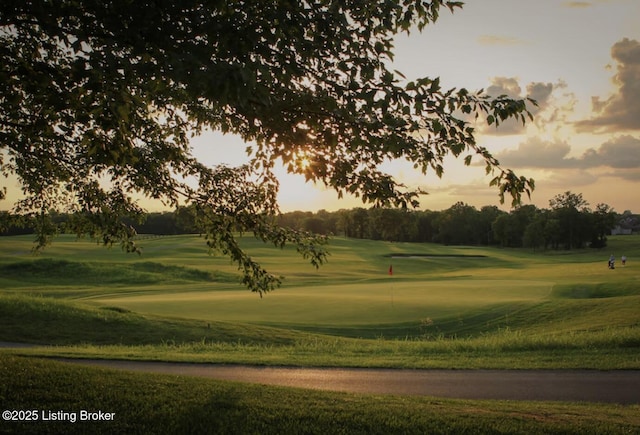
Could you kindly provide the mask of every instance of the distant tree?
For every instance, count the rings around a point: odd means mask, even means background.
[[[416,215],[417,236],[416,241],[419,242],[434,242],[436,239],[436,223],[438,219],[439,212],[431,211],[425,211],[421,212],[417,212]]]
[[[516,203],[533,188],[533,182],[501,167],[489,151],[477,144],[470,120],[477,119],[496,125],[510,117],[523,121],[530,116],[526,101],[458,89],[442,89],[439,78],[422,78],[407,82],[401,74],[389,70],[395,34],[421,29],[437,20],[442,9],[458,9],[463,2],[396,0],[378,2],[315,0],[300,2],[167,1],[93,0],[2,0],[0,6],[0,171],[18,179],[25,197],[14,206],[14,212],[34,215],[39,246],[47,245],[56,229],[48,217],[51,209],[74,213],[74,231],[93,235],[107,244],[120,243],[126,251],[136,251],[133,229],[123,223],[124,216],[138,221],[145,212],[135,200],[136,194],[157,199],[170,206],[195,205],[209,249],[222,251],[237,263],[247,287],[261,293],[279,286],[280,278],[267,272],[240,248],[235,231],[248,232],[279,247],[291,243],[316,267],[325,260],[324,238],[276,225],[278,181],[272,168],[280,160],[290,172],[301,173],[336,190],[340,196],[350,193],[379,206],[416,207],[419,190],[408,189],[379,168],[387,159],[407,159],[423,170],[442,175],[446,155],[463,156],[467,165],[475,154],[483,160],[502,201],[507,194]],[[188,139],[206,129],[236,134],[255,145],[250,150],[253,162],[240,168],[207,167],[192,155]]]
[[[414,214],[402,209],[382,208],[371,208],[368,213],[369,233],[371,238],[375,240],[396,241],[414,241],[417,235],[416,219]]]
[[[510,222],[513,218],[508,214],[498,216],[493,222],[492,225],[492,231],[494,239],[498,242],[501,247],[507,247],[512,246],[513,235],[510,229],[511,227]]]
[[[539,212],[534,218],[526,227],[522,239],[523,247],[530,248],[534,250],[541,248],[546,248],[547,244],[547,240],[545,236],[545,230],[547,223],[547,217],[545,213]]]
[[[547,216],[546,222],[544,227],[544,231],[545,239],[546,243],[554,249],[559,249],[561,242],[563,238],[563,231],[561,226],[560,221],[551,214],[550,216]]]
[[[477,219],[477,231],[478,233],[477,237],[480,244],[487,245],[492,245],[496,242],[492,227],[493,222],[500,216],[507,213],[498,208],[497,206],[483,206],[480,210]]]
[[[526,228],[533,220],[537,213],[537,208],[533,205],[525,205],[516,208],[508,214],[499,215],[492,224],[493,236],[500,245],[504,247],[519,247],[523,246],[523,238]]]
[[[176,214],[173,212],[157,212],[153,213],[150,213],[146,215],[142,222],[136,223],[132,223],[138,233],[160,235],[170,235],[179,233],[178,227],[176,223]]]
[[[302,224],[304,230],[312,232],[316,234],[327,234],[327,229],[325,225],[325,221],[317,216],[312,216],[305,219]]]
[[[564,208],[577,210],[581,210],[585,209],[589,205],[587,201],[583,198],[582,194],[577,194],[570,191],[563,192],[565,193],[555,195],[549,202],[551,209],[555,210]]]
[[[324,234],[330,235],[337,234],[338,230],[337,228],[338,214],[336,213],[329,212],[323,209],[316,211],[315,216],[323,222]]]
[[[448,209],[444,210],[439,214],[438,225],[438,241],[445,244],[450,245],[475,244],[481,235],[477,234],[474,227],[474,223],[477,222],[478,210],[474,207],[462,202],[458,202]]]
[[[577,194],[567,190],[565,193],[556,195],[549,202],[551,209],[561,228],[561,241],[566,249],[579,248],[583,246],[588,241],[590,236],[588,210],[588,202],[583,198],[582,194]]]
[[[354,209],[350,211],[351,218],[350,220],[352,224],[351,231],[352,237],[359,238],[361,239],[370,237],[369,228],[369,215],[367,210],[363,208],[359,207]]]
[[[181,206],[177,207],[175,211],[175,221],[178,231],[182,234],[188,234],[199,233],[198,226],[196,220],[197,212],[195,206],[196,205],[192,205],[188,207]]]
[[[353,228],[352,214],[350,210],[345,209],[341,209],[336,212],[337,216],[336,225],[336,233],[341,234],[346,237],[353,237],[352,226]]]
[[[0,235],[9,236],[29,234],[33,234],[33,229],[28,220],[23,217],[15,215],[7,211],[0,211]]]
[[[592,215],[591,229],[592,235],[590,246],[594,248],[602,248],[607,246],[607,235],[610,234],[616,223],[616,213],[609,205],[602,203],[598,203]]]
[[[297,210],[281,214],[278,218],[278,225],[288,228],[296,230],[302,230],[304,227],[304,222],[308,219],[313,217],[313,213],[310,211],[303,211]]]

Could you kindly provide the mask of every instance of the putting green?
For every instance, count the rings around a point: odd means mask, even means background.
[[[549,281],[460,279],[404,282],[389,278],[388,280],[365,283],[284,288],[261,298],[243,289],[236,291],[198,291],[174,293],[144,294],[129,293],[116,297],[112,294],[89,299],[92,303],[125,308],[137,312],[198,319],[273,324],[359,325],[409,322],[427,318],[434,319],[459,315],[470,310],[500,304],[523,303],[535,303],[548,297],[554,283]]]

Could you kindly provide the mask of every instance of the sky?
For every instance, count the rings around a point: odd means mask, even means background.
[[[483,89],[493,96],[505,94],[515,98],[533,97],[539,106],[531,108],[535,120],[524,125],[507,121],[499,127],[477,126],[476,141],[498,158],[502,166],[534,180],[536,187],[530,199],[524,196],[523,203],[548,208],[550,199],[567,191],[581,194],[593,209],[602,202],[620,213],[629,210],[640,214],[640,0],[470,0],[453,14],[443,10],[439,20],[422,31],[398,35],[395,40],[395,56],[389,68],[399,70],[410,80],[422,77],[439,78],[444,88],[465,88],[471,91]],[[441,179],[432,174],[423,175],[405,161],[390,162],[382,168],[410,187],[419,188],[429,193],[420,198],[420,210],[444,210],[459,201],[477,207],[494,205],[508,211],[511,206],[509,199],[501,206],[496,188],[488,186],[492,176],[486,174],[480,160],[464,167],[462,160],[445,159],[445,172]],[[279,201],[283,212],[296,210],[315,211],[370,206],[351,196],[339,199],[336,192],[320,184],[306,183],[303,176],[287,174],[282,167],[278,172],[281,183]],[[202,163],[239,165],[249,160],[245,152],[247,145],[238,137],[209,132],[191,140],[192,152]],[[17,190],[10,187],[4,206],[12,204]],[[162,204],[148,204],[140,202],[150,211],[162,210]]]
[[[425,29],[396,37],[394,61],[390,68],[400,70],[409,80],[421,77],[440,77],[443,87],[465,88],[471,91],[482,89],[495,96],[503,94],[518,98],[531,97],[537,100],[538,108],[532,108],[535,120],[523,127],[520,123],[505,123],[498,128],[478,126],[477,142],[492,152],[504,167],[513,169],[517,174],[535,179],[536,187],[530,200],[525,195],[523,203],[548,208],[550,199],[567,191],[581,194],[592,208],[603,202],[621,213],[626,210],[640,213],[640,0],[599,0],[577,1],[549,0],[470,0],[453,14],[444,11],[438,21]],[[487,176],[481,163],[463,166],[462,160],[448,159],[442,179],[417,172],[404,161],[390,163],[383,168],[409,186],[422,188],[430,193],[420,198],[420,209],[443,210],[460,201],[478,208],[487,205],[495,205],[509,211],[510,200],[501,205],[495,188],[488,186],[492,176]],[[316,211],[366,206],[357,198],[338,198],[334,191],[323,186],[305,182],[303,176],[287,175],[282,170],[279,200],[283,211],[301,210]],[[195,139],[192,144],[195,155],[208,163],[240,164],[247,160],[244,151],[246,145],[238,138],[210,133]]]

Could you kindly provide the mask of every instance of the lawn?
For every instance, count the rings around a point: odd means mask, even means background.
[[[272,272],[286,276],[283,287],[261,298],[239,286],[237,268],[222,256],[208,255],[203,239],[193,236],[151,237],[142,239],[143,255],[127,255],[116,249],[105,249],[89,241],[63,236],[38,256],[32,256],[29,236],[0,238],[0,340],[57,346],[0,350],[0,370],[4,370],[0,396],[4,408],[73,409],[97,408],[118,413],[119,422],[63,426],[66,432],[164,432],[170,428],[185,431],[215,428],[224,433],[498,433],[627,433],[639,431],[638,406],[461,401],[379,396],[359,396],[105,371],[99,369],[71,367],[37,357],[58,356],[315,366],[426,368],[563,368],[640,369],[640,269],[633,259],[640,258],[640,237],[611,237],[608,249],[567,252],[534,252],[522,250],[376,242],[336,238],[331,241],[329,262],[317,271],[298,257],[293,249],[278,250],[246,237],[243,245]],[[0,431],[30,433],[52,427],[3,422]],[[627,266],[608,271],[606,262],[611,252],[629,257]]]
[[[55,433],[76,434],[141,434],[208,433],[241,434],[458,434],[464,433],[545,434],[620,434],[637,433],[640,428],[640,407],[605,404],[593,404],[435,399],[427,397],[346,394],[172,376],[134,373],[70,365],[47,360],[14,357],[0,353],[0,400],[4,410],[28,410],[34,412],[39,421],[0,421],[0,432],[27,434]],[[95,421],[80,421],[81,411],[109,413],[113,420]],[[43,421],[51,412],[75,417],[75,421]]]
[[[251,238],[242,239],[246,248],[272,272],[286,277],[283,287],[261,298],[239,286],[237,269],[224,257],[207,255],[203,240],[195,236],[156,237],[142,240],[143,256],[127,255],[117,250],[104,249],[91,242],[64,236],[38,257],[29,254],[30,240],[26,237],[5,238],[0,246],[0,281],[6,295],[34,296],[77,302],[79,309],[103,308],[158,318],[185,319],[209,324],[222,322],[320,333],[357,338],[419,338],[440,336],[461,338],[478,337],[506,329],[539,334],[569,333],[638,326],[639,316],[634,308],[640,296],[639,269],[633,262],[633,257],[640,258],[640,242],[636,236],[612,238],[606,251],[594,250],[534,253],[530,251],[379,242],[333,238],[329,262],[318,270],[305,263],[292,249],[281,250],[265,246]],[[605,268],[609,251],[625,253],[630,260],[627,266],[612,271]]]

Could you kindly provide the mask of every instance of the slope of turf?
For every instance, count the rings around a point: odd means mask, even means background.
[[[280,330],[262,326],[220,322],[170,318],[134,313],[118,307],[103,306],[99,308],[64,300],[20,295],[0,295],[0,341],[63,345],[88,343],[104,345],[109,344],[131,345],[164,344],[192,342],[227,342],[249,344],[254,343],[280,345],[293,343],[299,340],[308,338],[308,334],[301,333],[291,330]]]
[[[634,259],[640,257],[640,240],[637,236],[611,238],[607,251],[541,252],[487,248],[451,247],[429,244],[390,243],[336,238],[331,241],[329,262],[319,270],[314,269],[297,256],[294,249],[278,250],[247,236],[241,240],[249,252],[272,272],[286,276],[284,287],[261,298],[239,286],[237,268],[224,257],[206,255],[203,239],[195,236],[174,236],[140,240],[144,250],[143,256],[128,256],[117,250],[104,249],[90,242],[63,236],[36,258],[29,254],[30,238],[24,237],[2,238],[0,246],[0,283],[6,292],[72,298],[91,306],[138,313],[145,316],[191,319],[203,323],[219,322],[249,324],[364,338],[392,338],[475,337],[508,329],[538,334],[638,327],[638,314],[632,309],[637,303],[639,274]],[[609,251],[629,256],[628,265],[612,271],[605,268]]]
[[[150,285],[171,283],[176,284],[193,281],[200,282],[212,282],[230,280],[230,278],[220,273],[210,272],[183,266],[166,265],[155,262],[115,263],[86,262],[70,261],[61,259],[43,258],[0,265],[0,275],[7,286],[22,286],[35,284],[53,286],[87,286]]]

